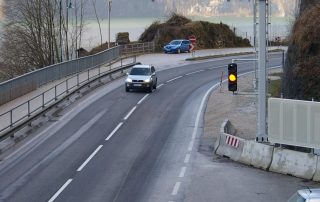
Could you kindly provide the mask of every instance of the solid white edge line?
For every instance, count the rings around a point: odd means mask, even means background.
[[[136,104],[140,105],[149,95],[150,94],[147,94]]]
[[[124,120],[127,120],[132,114],[136,109],[137,107],[136,106],[132,108],[129,113],[125,116]]]
[[[190,158],[190,154],[186,154],[184,161],[184,163],[189,163]]]
[[[109,135],[105,140],[108,141],[119,129],[123,124],[123,122],[120,122],[116,127]]]
[[[89,162],[98,152],[103,146],[104,145],[101,145],[97,148],[96,149],[86,160],[77,170],[79,173]]]
[[[50,198],[48,202],[53,202],[63,191],[72,181],[72,179],[68,179],[64,185]]]
[[[186,167],[182,167],[179,175],[179,178],[183,178],[185,175],[187,167],[186,169]]]
[[[184,76],[179,76],[177,77],[176,77],[172,79],[167,81],[166,83],[169,83],[173,81],[183,77]]]
[[[177,195],[178,192],[181,184],[181,182],[176,182],[176,183],[173,189],[172,194],[173,195]]]

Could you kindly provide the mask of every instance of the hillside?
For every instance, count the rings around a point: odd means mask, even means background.
[[[180,39],[187,38],[191,35],[195,35],[197,38],[197,48],[212,48],[235,47],[247,47],[251,45],[248,39],[244,39],[235,35],[235,34],[229,27],[229,26],[222,23],[219,24],[211,23],[204,21],[193,21],[183,16],[177,14],[173,14],[166,22],[162,23],[158,22],[158,21],[149,26],[140,37],[139,41],[146,42],[155,42],[158,50],[159,50],[167,43],[174,39]]]
[[[320,0],[309,0],[302,3],[301,12],[293,26],[292,32],[289,40],[289,44],[282,85],[282,90],[286,99],[287,98],[309,100],[313,98],[318,101],[320,101],[320,34],[320,20],[319,16],[320,10]]]

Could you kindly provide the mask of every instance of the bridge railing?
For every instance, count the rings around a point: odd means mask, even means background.
[[[94,55],[80,58],[73,60],[61,63],[56,64],[36,70],[12,79],[4,82],[0,83],[0,105],[4,104],[19,97],[28,93],[50,82],[61,79],[68,76],[75,74],[88,69],[100,66],[100,65],[108,63],[120,57],[121,55],[121,47],[117,46]]]

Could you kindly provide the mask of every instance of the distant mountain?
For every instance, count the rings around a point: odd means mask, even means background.
[[[221,16],[225,15],[246,16],[252,15],[253,0],[153,0],[112,0],[112,15],[118,17],[141,17],[145,16],[150,17],[155,17],[168,15],[174,11],[187,16]],[[273,0],[271,7],[272,14],[276,16],[291,16],[295,14],[297,2],[300,2],[300,0]],[[97,5],[99,12],[106,12],[106,2],[109,0],[97,0]],[[88,0],[89,8],[91,5]]]

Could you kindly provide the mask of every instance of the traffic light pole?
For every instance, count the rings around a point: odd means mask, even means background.
[[[265,141],[267,140],[266,129],[266,47],[267,49],[266,42],[266,0],[259,0],[259,56],[258,54],[259,63],[258,61],[259,67],[258,92],[258,128],[256,137],[256,141],[261,142]]]

